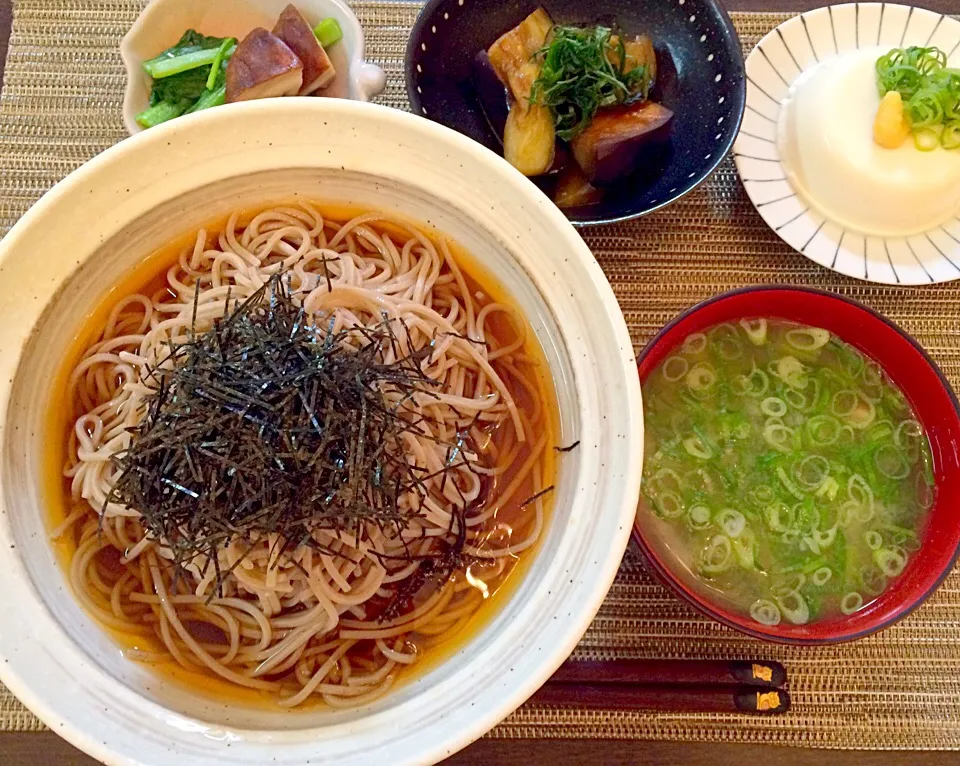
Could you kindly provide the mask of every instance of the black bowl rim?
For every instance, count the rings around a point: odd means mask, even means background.
[[[677,584],[675,577],[651,556],[635,521],[630,537],[640,549],[646,562],[669,587],[671,591],[706,616],[738,632],[772,643],[790,645],[832,645],[855,641],[886,629],[905,618],[925,602],[942,584],[951,572],[960,557],[960,543],[955,549],[948,563],[929,588],[899,613],[871,627],[854,634],[822,638],[794,638],[767,633],[729,620],[715,612],[710,606],[696,600]],[[948,380],[938,365],[913,337],[894,322],[877,311],[858,301],[830,291],[798,285],[774,284],[749,286],[726,291],[700,302],[685,310],[661,328],[636,357],[638,366],[670,330],[691,315],[712,304],[742,294],[773,291],[791,291],[818,295],[849,304],[865,312],[891,328],[916,349],[923,359],[936,374],[953,405],[955,413],[960,421],[960,401]]]
[[[733,74],[736,78],[736,119],[732,122],[733,128],[713,160],[698,180],[686,190],[668,198],[645,210],[613,217],[593,220],[575,220],[562,211],[574,227],[588,228],[640,219],[663,209],[688,195],[698,188],[714,174],[720,165],[729,155],[739,134],[746,110],[746,78],[745,61],[739,36],[731,18],[720,0],[704,0],[716,9],[726,31],[732,35],[735,54],[732,58]],[[412,112],[418,116],[429,119],[423,112],[421,99],[414,83],[413,66],[416,44],[439,6],[450,0],[428,0],[422,8],[411,30],[404,57],[405,86]]]

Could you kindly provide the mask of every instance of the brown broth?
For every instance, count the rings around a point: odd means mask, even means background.
[[[166,270],[177,261],[179,253],[195,239],[195,231],[190,231],[150,255],[124,278],[105,293],[77,331],[55,379],[46,427],[52,447],[45,453],[44,475],[48,530],[53,530],[66,519],[71,504],[70,482],[63,477],[67,445],[78,403],[66,401],[68,378],[88,347],[97,340],[112,306],[123,297],[135,293],[150,295],[165,289]],[[538,552],[544,533],[533,547],[513,557],[514,562],[497,581],[482,604],[455,633],[429,637],[413,637],[422,652],[415,665],[400,672],[394,689],[440,665],[471,642],[490,623],[502,604],[512,596]],[[229,683],[207,669],[195,671],[182,667],[169,654],[164,644],[152,634],[146,636],[101,625],[127,653],[145,652],[159,657],[142,664],[160,675],[223,703],[275,707],[274,695]],[[541,460],[544,487],[553,485],[556,472],[556,451],[551,448],[559,443],[560,421],[555,391],[544,353],[531,331],[521,352],[530,359],[544,413],[543,425],[547,430],[547,445]],[[471,292],[480,291],[493,302],[515,304],[477,260],[451,241],[450,246]],[[510,524],[517,521],[522,501],[534,494],[532,479],[527,479],[515,495],[515,500],[498,511],[495,520]],[[66,534],[50,540],[66,575],[77,548],[77,540]],[[345,221],[365,211],[347,206],[312,203],[328,220]],[[493,314],[487,328],[499,340],[515,336],[509,321],[501,314]],[[528,416],[536,404],[522,386],[516,384],[510,387],[518,408]],[[530,452],[528,444],[498,482],[507,485]],[[224,640],[204,624],[196,638],[213,643]],[[221,231],[227,221],[225,217],[213,220],[203,227],[209,232]],[[241,226],[262,210],[282,203],[265,205],[240,216]],[[322,707],[321,697],[311,697],[297,709]],[[416,228],[436,240],[438,232],[416,222]],[[551,516],[551,495],[544,497],[546,524]],[[105,569],[120,568],[119,560],[109,560]],[[390,224],[377,226],[389,230]]]

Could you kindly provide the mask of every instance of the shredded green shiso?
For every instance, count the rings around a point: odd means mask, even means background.
[[[568,141],[580,134],[589,125],[600,108],[622,104],[647,97],[652,84],[645,65],[627,69],[627,58],[622,34],[614,42],[614,30],[602,26],[583,28],[567,26],[555,26],[547,43],[535,56],[541,62],[541,71],[531,90],[531,101],[548,107],[554,118],[559,139]]]
[[[927,152],[940,146],[947,150],[960,149],[960,69],[947,67],[947,54],[938,48],[912,46],[904,49],[894,49],[878,59],[876,66],[878,88],[881,97],[892,91],[898,91],[903,99],[905,112],[911,127],[917,147]]]
[[[757,319],[721,324],[691,336],[647,378],[643,386],[645,417],[644,513],[666,525],[658,535],[682,568],[689,571],[709,592],[722,593],[725,601],[762,624],[803,623],[856,611],[875,599],[904,569],[918,545],[925,517],[934,500],[933,464],[927,436],[902,393],[874,362],[825,330],[777,321]]]

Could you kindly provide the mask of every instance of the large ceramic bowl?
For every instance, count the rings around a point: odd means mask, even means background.
[[[875,600],[848,616],[840,615],[798,626],[784,621],[775,626],[765,626],[710,599],[686,579],[647,526],[638,519],[634,536],[655,571],[676,593],[709,616],[744,633],[772,641],[796,644],[827,644],[857,639],[886,628],[907,615],[929,597],[949,574],[960,553],[960,524],[956,518],[960,497],[960,403],[939,368],[916,341],[896,325],[865,306],[837,295],[813,289],[786,286],[746,288],[725,293],[695,306],[664,327],[639,356],[639,372],[643,381],[691,335],[720,323],[755,317],[776,318],[827,329],[879,364],[908,399],[929,438],[934,464],[936,498],[920,532],[921,544],[904,569]]]
[[[142,67],[143,63],[175,43],[187,29],[194,29],[210,36],[242,38],[257,26],[271,29],[289,0],[150,0],[120,44],[120,53],[125,66],[127,79],[123,104],[123,118],[126,129],[132,135],[143,131],[135,116],[148,107],[152,80]],[[364,60],[364,35],[360,23],[348,5],[340,0],[297,0],[296,5],[308,22],[315,25],[325,18],[337,19],[344,37],[330,49],[329,54],[338,76],[323,92],[323,96],[368,101],[383,92],[386,82],[385,72],[376,65]]]
[[[484,733],[531,695],[574,648],[609,588],[628,540],[639,493],[642,441],[640,391],[630,338],[610,286],[587,247],[557,209],[502,159],[459,134],[400,111],[335,99],[277,99],[227,106],[179,119],[122,142],[72,174],[35,205],[0,244],[0,572],[0,679],[54,731],[106,763],[193,766],[287,764],[409,764],[435,762]],[[120,277],[158,245],[228,210],[298,197],[387,209],[430,224],[460,242],[487,266],[526,313],[547,355],[560,405],[563,443],[579,439],[579,448],[564,455],[556,487],[555,510],[525,578],[489,623],[453,657],[364,710],[285,712],[237,707],[175,686],[121,656],[116,644],[78,607],[46,536],[43,474],[45,422],[57,366],[80,321]]]
[[[613,186],[601,204],[566,209],[566,214],[574,224],[591,225],[636,218],[659,209],[687,194],[712,174],[732,146],[744,112],[746,85],[742,52],[734,26],[718,0],[476,0],[428,0],[411,33],[405,60],[407,91],[413,111],[451,127],[498,152],[503,152],[500,137],[490,126],[471,83],[472,58],[541,5],[556,23],[572,25],[615,25],[631,34],[649,33],[657,49],[658,67],[657,85],[650,97],[676,112],[667,146],[655,162]]]

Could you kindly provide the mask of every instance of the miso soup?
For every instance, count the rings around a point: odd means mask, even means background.
[[[854,613],[880,596],[903,571],[920,544],[924,522],[936,496],[928,437],[903,393],[875,362],[828,331],[779,320],[750,319],[718,325],[687,337],[681,346],[649,375],[643,386],[645,417],[645,466],[640,521],[664,561],[686,584],[730,611],[745,613],[762,625],[804,624]]]

